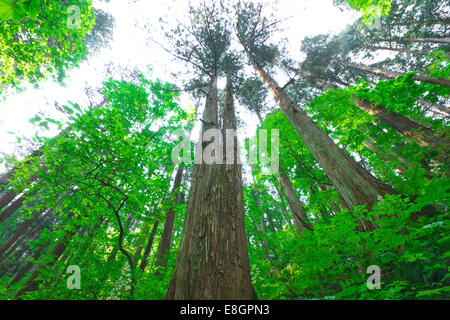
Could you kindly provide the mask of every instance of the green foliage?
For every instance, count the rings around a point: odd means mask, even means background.
[[[449,247],[448,236],[449,232],[448,213],[414,222],[410,218],[410,214],[427,205],[428,201],[419,200],[411,202],[398,196],[389,196],[374,207],[373,211],[367,212],[361,208],[351,211],[344,211],[329,219],[320,221],[315,224],[314,231],[298,236],[289,232],[284,232],[280,240],[283,245],[278,252],[277,260],[262,262],[258,256],[251,251],[252,274],[256,289],[261,299],[448,299],[448,281]],[[369,290],[366,283],[370,275],[365,272],[370,265],[380,266],[381,272],[381,290]],[[358,220],[362,214],[372,217],[381,227],[370,233],[356,231]]]
[[[66,111],[74,116],[68,132],[53,139],[36,138],[42,142],[42,157],[34,157],[15,174],[11,184],[17,192],[25,189],[26,205],[20,215],[21,219],[29,219],[31,214],[52,208],[46,216],[53,216],[57,223],[43,232],[37,243],[30,243],[31,248],[38,248],[47,242],[52,244],[47,252],[58,242],[64,241],[68,247],[65,252],[72,264],[79,265],[83,270],[83,279],[90,279],[83,283],[83,291],[75,292],[68,291],[64,279],[53,283],[52,278],[64,272],[67,261],[60,259],[55,262],[51,255],[43,254],[35,263],[48,266],[41,271],[37,279],[42,280],[39,291],[28,293],[23,297],[28,299],[45,298],[61,299],[128,298],[127,289],[130,285],[128,278],[135,271],[127,270],[128,263],[120,251],[115,253],[118,257],[111,260],[110,252],[118,249],[119,222],[124,225],[124,248],[129,251],[144,243],[139,243],[139,230],[159,219],[163,218],[162,214],[172,205],[172,200],[167,197],[170,189],[170,170],[174,170],[170,155],[176,141],[167,138],[174,130],[183,128],[189,115],[174,102],[176,95],[169,84],[159,81],[150,81],[139,75],[139,84],[110,79],[104,83],[103,92],[107,102],[100,108],[83,110],[77,105],[65,106]],[[35,116],[31,121],[38,125],[55,121]],[[32,176],[38,177],[39,184],[29,185],[27,181]],[[76,234],[71,242],[67,237],[67,231]],[[21,282],[14,285],[12,291],[21,286]],[[16,230],[10,228],[9,235]],[[137,273],[133,277],[142,276]]]
[[[373,24],[376,18],[383,15],[388,15],[391,8],[391,4],[392,0],[348,0],[348,5],[362,13],[363,13],[364,17],[364,22],[369,25]],[[337,4],[347,3],[347,0],[335,0],[334,2]]]
[[[81,60],[86,58],[86,45],[84,41],[87,34],[89,34],[95,23],[95,16],[90,0],[80,1],[70,0],[63,3],[61,1],[49,0],[32,1],[28,0],[12,1],[3,0],[1,4],[0,37],[0,64],[2,72],[0,74],[0,87],[17,86],[24,82],[30,82],[35,84],[51,75],[60,81],[64,78],[67,70],[77,66]],[[73,12],[69,10],[69,6],[76,6],[80,11],[79,24],[73,24],[71,20]]]

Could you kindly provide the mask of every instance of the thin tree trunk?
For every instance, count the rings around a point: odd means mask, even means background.
[[[370,141],[369,140],[365,140],[364,142],[364,146],[373,152],[379,157],[385,161],[387,162],[391,162],[392,160],[388,157],[377,147]],[[402,174],[403,176],[407,169],[407,167],[398,167],[394,169],[401,174]]]
[[[450,23],[450,18],[445,18],[441,20],[419,21],[412,21],[397,23],[391,24],[394,26],[413,26],[432,25],[436,25],[440,24],[445,25]]]
[[[31,261],[27,261],[25,265],[19,271],[10,282],[9,287],[10,287],[21,280],[27,273],[31,271],[35,263]],[[36,250],[32,256],[32,260],[37,260],[41,255],[43,251],[47,249],[50,244],[50,242],[46,243],[48,244],[42,245],[37,251]]]
[[[267,217],[269,224],[269,226],[272,232],[275,233],[276,231],[272,216],[269,210],[267,210],[266,215],[267,213]]]
[[[22,224],[18,230],[6,240],[6,241],[0,248],[0,257],[7,252],[7,251],[21,236],[25,234],[25,233],[36,221],[43,213],[45,210],[42,211],[34,213],[32,219],[27,220],[24,222]]]
[[[401,38],[400,41],[414,43],[414,42],[419,43],[429,43],[446,44],[450,44],[450,38]]]
[[[436,149],[449,144],[448,139],[437,137],[433,131],[422,125],[397,113],[386,110],[385,108],[379,105],[374,105],[367,101],[359,99],[355,96],[353,96],[355,100],[355,105],[362,110],[368,113],[378,119],[404,136],[413,140],[423,147],[431,147]]]
[[[259,192],[256,184],[256,180],[254,174],[255,167],[253,165],[251,166],[253,183],[254,188],[257,205],[259,212],[259,217],[260,223],[259,227],[262,233],[265,233],[264,214],[262,211],[261,203],[260,201]]]
[[[0,199],[0,210],[1,210],[14,200],[17,196],[17,194],[15,191],[11,190],[8,190]]]
[[[184,169],[183,165],[181,163],[177,170],[173,186],[171,193],[173,204],[169,209],[166,214],[164,226],[163,230],[159,244],[155,266],[160,267],[166,267],[170,251],[172,240],[173,229],[175,217],[175,207],[178,203],[179,197],[179,190],[181,185]]]
[[[235,136],[234,141],[233,156],[234,164],[195,164],[187,206],[185,222],[178,256],[174,272],[164,299],[222,300],[227,299],[237,299],[248,300],[256,297],[251,281],[246,234],[245,230],[241,164],[238,164],[237,141]],[[208,128],[219,129],[218,122],[218,111],[217,76],[212,76],[210,81],[203,119],[202,135]],[[224,133],[227,129],[236,130],[236,122],[231,82],[228,77],[225,97],[223,129]],[[210,144],[200,139],[202,145],[206,147]],[[232,141],[226,141],[223,145],[227,146]]]
[[[445,115],[450,116],[450,109],[427,101],[422,99],[419,99],[417,100],[420,104],[425,105],[437,111],[441,112],[445,117]]]
[[[380,46],[372,46],[371,49],[378,50],[385,50],[411,54],[418,55],[422,55],[426,56],[430,54],[430,52],[423,51],[419,51],[401,48],[397,48]]]
[[[280,206],[283,214],[292,231],[295,233],[294,229],[292,226],[291,220],[286,210],[286,205],[284,199],[284,193],[281,191],[276,182],[272,181],[272,183],[275,188],[280,199]],[[298,222],[299,226],[296,225],[298,231],[303,227],[300,222],[299,220]]]
[[[146,246],[139,268],[144,272],[146,267],[148,264],[148,260],[153,244],[154,238],[156,234],[159,223],[159,220],[156,220],[154,223],[152,230],[150,234],[149,239]]]
[[[56,262],[63,254],[67,247],[67,243],[73,238],[77,231],[68,231],[65,236],[62,240],[57,242],[55,246],[52,248],[48,254],[50,258],[44,263],[39,264],[30,277],[16,294],[14,298],[19,299],[25,293],[29,291],[33,291],[37,290],[39,285],[43,280],[36,280],[40,274],[42,270],[48,266],[53,266]]]
[[[313,227],[306,214],[301,203],[296,194],[293,188],[290,180],[284,171],[284,170],[280,165],[279,172],[279,180],[285,191],[288,199],[288,203],[294,218],[295,223],[296,219],[301,222],[302,227],[306,228],[312,231]],[[303,228],[298,230],[302,233],[304,232]]]
[[[0,177],[0,186],[9,184],[9,180],[13,177],[16,171],[20,169],[20,165],[18,168],[17,166],[15,167],[4,174]],[[26,165],[30,163],[30,162],[29,158],[33,158],[33,157],[40,156],[42,153],[39,148],[39,150],[34,151],[30,156],[30,157],[24,160],[23,164],[21,165]]]
[[[339,61],[349,67],[369,72],[376,74],[380,74],[389,77],[396,77],[404,75],[404,73],[402,73],[386,70],[381,68],[365,66],[365,65],[351,63],[345,62]],[[431,77],[419,75],[415,75],[413,78],[415,80],[432,84],[450,87],[450,80],[442,78]]]
[[[6,208],[2,211],[0,213],[0,224],[1,224],[6,220],[20,208],[25,200],[25,195],[23,195],[12,203]],[[36,194],[38,192],[33,192],[33,193],[28,196],[32,196]]]

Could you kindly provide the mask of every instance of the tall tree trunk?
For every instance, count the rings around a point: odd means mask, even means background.
[[[341,63],[349,67],[365,71],[376,74],[380,74],[389,77],[396,77],[404,75],[404,73],[402,73],[386,70],[381,68],[365,66],[365,65],[358,64],[339,61]],[[419,75],[415,75],[413,78],[415,80],[432,84],[450,87],[450,80],[441,78],[431,77]]]
[[[291,219],[290,219],[286,209],[286,205],[284,199],[285,195],[284,194],[280,189],[280,188],[275,181],[272,181],[272,185],[274,186],[276,190],[280,200],[280,204],[281,210],[283,214],[286,221],[291,229],[295,234],[294,229],[292,226]],[[298,231],[300,231],[300,228],[303,228],[299,220],[298,222],[299,226],[296,225]]]
[[[450,116],[450,109],[428,101],[421,99],[416,100],[422,105],[425,105],[429,107],[435,112],[439,111],[442,115],[446,116]]]
[[[20,208],[25,200],[25,195],[24,195],[17,199],[13,202],[6,208],[2,211],[0,213],[0,224],[1,224],[6,220]],[[30,196],[32,196],[36,194],[38,192],[34,192],[29,195]]]
[[[78,226],[76,231],[68,231],[62,240],[58,241],[54,247],[48,252],[49,258],[45,263],[40,263],[34,271],[30,277],[16,294],[14,298],[19,299],[24,293],[37,290],[39,285],[43,280],[36,280],[40,274],[42,270],[48,266],[53,266],[56,262],[62,255],[66,249],[67,245],[77,232],[79,228]]]
[[[399,39],[399,42],[424,43],[429,43],[446,44],[450,44],[450,38],[403,38]]]
[[[181,163],[177,170],[172,190],[171,192],[173,204],[169,209],[166,214],[165,220],[164,227],[159,244],[156,261],[156,267],[166,267],[171,246],[172,240],[173,229],[175,217],[175,207],[178,203],[179,199],[179,195],[184,169],[183,165]]]
[[[8,286],[10,287],[21,280],[27,273],[31,271],[35,263],[31,261],[27,261],[25,265],[21,268],[11,281]],[[43,251],[47,249],[50,244],[50,242],[46,243],[48,244],[43,245],[36,251],[32,254],[32,258],[33,260],[37,260],[41,255]]]
[[[445,25],[450,23],[450,18],[445,18],[443,19],[434,20],[424,21],[411,21],[396,23],[391,24],[394,26],[413,26],[432,25],[436,25],[441,24]]]
[[[257,205],[260,212],[262,212],[258,186],[257,187],[256,178],[254,175],[255,167],[256,166],[252,165],[251,168],[255,194],[256,196]],[[266,211],[267,217],[271,231],[274,233],[276,232],[272,217],[269,211],[269,210]],[[265,230],[264,220],[264,216],[262,213],[260,216],[260,222],[261,230],[264,234]],[[262,125],[263,120],[260,112],[259,111],[255,111],[259,121],[259,124]]]
[[[22,224],[18,230],[12,234],[0,248],[0,257],[7,252],[8,249],[23,235],[24,235],[27,230],[35,223],[39,216],[41,216],[45,210],[42,211],[34,213],[32,219],[27,220],[24,222]]]
[[[266,215],[267,213],[267,217],[269,224],[269,226],[272,232],[275,233],[276,231],[276,230],[273,220],[272,216],[269,210],[267,210]]]
[[[246,234],[245,230],[241,164],[238,165],[237,140],[234,136],[234,164],[195,164],[187,206],[185,222],[178,256],[174,272],[165,299],[221,300],[226,299],[239,299],[248,300],[256,297],[251,281]],[[210,81],[203,119],[202,136],[206,130],[211,128],[218,129],[218,112],[217,76],[212,76]],[[236,130],[236,122],[231,82],[228,77],[227,84],[224,111],[223,132],[229,129]],[[227,146],[232,141],[226,141],[223,145]],[[209,145],[201,140],[203,146]]]
[[[159,223],[159,220],[156,220],[154,223],[153,227],[150,234],[149,239],[146,246],[139,268],[144,272],[146,267],[148,264],[148,260],[153,244],[154,238],[156,234]]]
[[[289,198],[288,200],[288,206],[291,213],[292,219],[297,230],[300,234],[303,234],[304,232],[304,228],[303,224],[299,218],[299,215],[296,215],[293,208],[289,202]],[[284,191],[277,186],[275,184],[278,193],[280,197],[281,200],[284,197],[288,198],[287,197]]]
[[[422,125],[397,113],[386,110],[385,108],[379,105],[375,105],[367,101],[359,99],[355,96],[352,97],[355,99],[355,105],[362,110],[368,113],[378,119],[404,136],[413,140],[423,147],[431,147],[436,149],[440,147],[444,149],[444,146],[450,144],[447,138],[438,138],[433,131]]]
[[[17,193],[15,191],[11,190],[8,190],[2,197],[1,195],[0,202],[0,210],[1,210],[5,207],[12,201],[17,197]]]
[[[11,256],[15,255],[15,258],[20,259],[29,249],[28,243],[37,239],[42,233],[42,228],[36,227],[30,230],[23,235],[21,239],[15,241],[8,251],[3,254],[0,259],[0,266],[8,264],[8,260]]]
[[[256,183],[256,179],[254,175],[255,167],[252,165],[251,167],[253,183],[255,194],[257,205],[259,212],[259,217],[260,223],[259,227],[262,233],[265,233],[264,212],[263,214],[261,204],[259,193]]]
[[[279,180],[285,191],[288,199],[288,203],[291,211],[294,218],[294,223],[296,219],[300,222],[303,227],[308,229],[312,231],[313,227],[306,214],[301,203],[296,194],[293,188],[290,180],[284,171],[284,170],[280,165],[279,172]],[[298,230],[303,234],[303,228]]]
[[[337,146],[330,137],[323,132],[317,125],[286,93],[269,74],[266,73],[253,57],[249,51],[244,47],[248,57],[262,81],[275,99],[278,105],[320,165],[330,180],[336,188],[344,200],[347,207],[352,208],[359,205],[365,205],[370,208],[377,202],[379,197],[389,193],[396,193],[391,188],[374,177],[362,167],[352,158]],[[364,230],[373,230],[373,226],[365,222]]]
[[[42,154],[42,148],[39,148],[39,149],[32,152],[31,155],[20,163],[19,166],[16,166],[1,176],[0,177],[0,186],[9,184],[8,180],[12,178],[14,176],[15,172],[21,168],[21,166],[26,165],[30,163],[30,158],[36,157],[40,157]],[[72,130],[72,126],[70,125],[69,125],[59,132],[54,138],[57,138],[65,135]],[[104,98],[100,103],[92,107],[92,109],[96,109],[101,107],[108,101]]]
[[[393,51],[403,53],[405,53],[417,55],[421,55],[426,56],[430,54],[430,52],[424,51],[419,51],[401,48],[397,48],[380,46],[372,46],[371,49],[378,50],[382,50]]]
[[[13,178],[14,175],[17,170],[20,170],[21,166],[17,166],[7,172],[1,176],[0,177],[0,186],[9,184],[9,179]],[[22,165],[26,165],[30,163],[30,158],[31,158],[42,155],[42,151],[40,149],[35,151],[28,157],[28,158],[24,160]]]
[[[364,146],[373,152],[379,157],[385,161],[387,162],[391,162],[393,160],[386,155],[375,145],[369,140],[365,140],[364,142]],[[402,174],[403,176],[407,169],[407,167],[401,166],[403,167],[399,167],[395,168],[396,171],[401,174]]]

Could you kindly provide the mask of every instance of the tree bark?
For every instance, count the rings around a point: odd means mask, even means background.
[[[0,210],[1,210],[5,207],[12,201],[17,197],[17,193],[15,191],[11,190],[8,190],[0,199]]]
[[[0,213],[0,224],[1,224],[6,220],[13,214],[17,211],[16,210],[20,208],[25,200],[25,196],[23,195],[12,203],[6,208],[2,211]],[[33,192],[33,193],[28,196],[32,196],[36,194],[38,192]]]
[[[152,230],[150,234],[149,239],[146,246],[139,268],[144,272],[146,267],[148,264],[148,260],[153,244],[154,238],[156,234],[157,229],[159,224],[159,220],[156,220],[154,223]]]
[[[425,21],[412,21],[397,23],[391,24],[394,26],[412,26],[431,25],[436,25],[440,24],[445,25],[450,23],[450,18],[446,18],[442,19]]]
[[[396,77],[404,75],[404,73],[402,73],[386,70],[381,68],[365,66],[365,65],[351,63],[345,62],[339,61],[349,67],[369,72],[376,74],[380,74],[389,77]],[[432,84],[450,87],[450,80],[442,78],[431,77],[419,75],[415,75],[413,78],[415,80]]]
[[[262,233],[265,233],[264,214],[262,211],[261,203],[260,201],[259,192],[256,184],[256,180],[254,174],[255,167],[253,165],[251,166],[253,183],[254,188],[257,205],[260,214],[259,217],[260,223],[259,227]]]
[[[391,162],[392,160],[374,145],[371,141],[367,140],[364,141],[364,146],[373,152],[379,157],[385,161],[387,162]],[[401,174],[402,174],[403,176],[407,169],[407,167],[401,166],[403,167],[399,167],[395,168],[396,171]]]
[[[28,261],[25,264],[14,277],[9,284],[9,287],[20,281],[27,273],[31,271],[34,265],[34,262]],[[43,251],[47,249],[49,244],[45,244],[47,245],[44,245],[36,251],[33,253],[32,258],[33,260],[37,260],[41,255]]]
[[[280,200],[280,204],[281,210],[283,214],[286,221],[293,232],[295,233],[295,232],[288,214],[286,210],[287,207],[286,206],[284,199],[284,194],[280,189],[275,181],[272,181],[272,185],[274,186],[276,190]],[[298,222],[298,226],[296,222],[294,222],[294,223],[298,231],[304,227],[302,225],[299,220]],[[292,219],[294,219],[292,216],[291,214]]]
[[[67,243],[69,243],[72,238],[78,231],[79,227],[78,226],[76,231],[68,231],[62,240],[57,242],[55,246],[52,248],[48,254],[50,258],[44,263],[40,263],[34,271],[30,277],[16,294],[15,297],[16,299],[20,299],[21,296],[27,292],[37,290],[39,285],[43,281],[37,279],[43,269],[50,265],[53,266],[56,262],[63,254],[67,247]]]
[[[171,206],[166,214],[164,226],[159,245],[157,254],[156,263],[156,267],[166,267],[168,258],[170,251],[172,240],[173,229],[175,217],[175,207],[178,203],[179,197],[179,190],[181,185],[184,169],[183,165],[181,163],[177,170],[173,186],[171,193],[172,196],[173,206]]]
[[[279,172],[279,180],[285,191],[288,199],[288,204],[294,218],[294,222],[297,224],[296,220],[300,222],[301,226],[299,229],[300,233],[304,233],[304,227],[312,231],[313,227],[303,208],[303,207],[294,190],[291,182],[281,166],[280,165]]]
[[[418,99],[417,101],[422,105],[425,105],[431,108],[435,112],[439,112],[443,115],[446,116],[450,116],[450,109],[439,105],[434,103],[432,103],[422,99]]]
[[[431,147],[436,149],[449,144],[448,139],[437,137],[433,131],[422,125],[397,113],[386,110],[385,108],[379,105],[374,105],[367,101],[359,99],[355,96],[352,97],[355,99],[355,105],[362,110],[368,113],[378,119],[404,136],[413,140],[423,147]]]
[[[446,44],[450,44],[450,38],[403,38],[399,40],[401,41],[408,42],[425,43],[429,43]]]
[[[430,54],[430,52],[423,51],[419,51],[401,48],[397,48],[378,46],[372,46],[371,49],[380,50],[385,50],[398,52],[403,53],[413,54],[418,55],[422,55],[426,56]]]
[[[241,165],[237,163],[238,157],[237,150],[237,140],[234,136],[234,164],[195,164],[187,206],[185,222],[178,256],[173,276],[164,299],[220,300],[237,299],[248,300],[256,297],[251,281],[244,218],[244,212]],[[218,108],[217,87],[217,76],[213,75],[210,80],[203,119],[202,135],[209,128],[219,129],[217,113]],[[223,132],[227,129],[236,130],[236,122],[231,82],[228,77],[227,82],[224,110]],[[209,145],[201,141],[197,147]],[[231,141],[225,141],[225,147]]]
[[[38,217],[42,215],[45,210],[38,212],[36,212],[31,219],[24,221],[18,230],[6,240],[6,241],[0,248],[0,257],[7,252],[7,251],[32,225],[38,218]]]
[[[325,134],[309,116],[300,108],[296,104],[280,87],[274,79],[268,74],[263,69],[244,46],[248,57],[262,81],[273,96],[283,112],[320,165],[330,180],[336,188],[344,200],[347,207],[352,208],[359,205],[365,205],[370,209],[378,200],[381,197],[388,193],[395,193],[394,190],[374,177],[362,167],[352,158],[337,146],[329,136]],[[370,230],[374,228],[365,222],[364,230]]]

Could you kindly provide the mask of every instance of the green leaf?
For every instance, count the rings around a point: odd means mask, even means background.
[[[0,0],[0,19],[5,20],[7,21],[12,19],[13,18],[14,4],[14,0]]]

